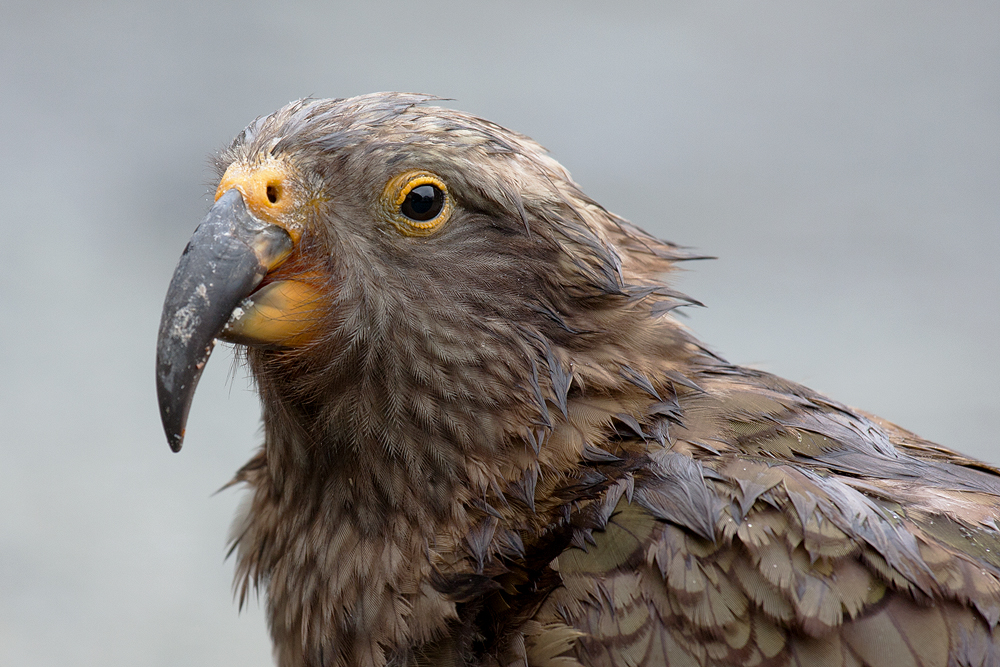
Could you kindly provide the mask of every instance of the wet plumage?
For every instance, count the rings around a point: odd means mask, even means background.
[[[692,254],[654,238],[587,198],[561,166],[528,138],[466,114],[429,106],[421,95],[379,94],[350,99],[299,101],[251,124],[219,158],[219,202],[289,237],[259,256],[256,284],[232,290],[236,316],[204,330],[207,342],[187,346],[195,317],[213,307],[225,320],[233,306],[201,306],[207,279],[173,283],[161,330],[161,403],[171,443],[179,449],[187,403],[215,335],[242,343],[262,399],[265,445],[235,477],[249,492],[233,531],[239,600],[262,588],[279,666],[334,665],[831,665],[1000,665],[999,475],[990,467],[923,440],[901,428],[767,373],[731,365],[674,320],[673,310],[695,303],[662,280]],[[274,304],[290,323],[267,330],[252,314]],[[192,369],[182,382],[171,375],[182,359]]]

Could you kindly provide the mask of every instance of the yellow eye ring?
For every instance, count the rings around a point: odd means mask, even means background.
[[[434,174],[420,170],[413,170],[398,175],[389,181],[384,188],[380,202],[383,215],[403,233],[412,236],[426,236],[432,234],[450,218],[454,208],[454,202],[444,182]]]

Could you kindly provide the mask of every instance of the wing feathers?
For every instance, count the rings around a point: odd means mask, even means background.
[[[797,394],[742,390],[722,395],[699,378],[700,391],[688,395],[675,447],[646,442],[650,464],[634,478],[634,497],[626,497],[622,482],[614,486],[614,509],[605,528],[593,530],[587,550],[571,548],[557,558],[562,583],[535,615],[540,622],[563,622],[581,631],[564,653],[587,665],[866,665],[876,667],[998,664],[1000,601],[1000,544],[992,525],[998,510],[964,513],[961,503],[998,503],[991,493],[996,481],[981,469],[968,475],[957,465],[942,472],[937,463],[913,458],[913,441],[902,451],[873,423]],[[924,504],[893,501],[895,479],[915,485],[922,466],[936,467],[931,482],[962,477],[933,501],[963,516],[978,516],[978,524],[963,523]],[[913,468],[882,481],[869,475],[859,487],[838,472],[856,465],[862,452],[890,472]],[[792,411],[815,412],[792,419]],[[706,454],[708,442],[718,455]]]

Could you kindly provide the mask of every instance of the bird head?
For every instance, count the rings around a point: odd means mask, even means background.
[[[517,437],[535,426],[551,427],[550,406],[563,407],[570,389],[603,382],[622,383],[621,365],[642,368],[644,349],[651,359],[664,359],[664,346],[691,348],[691,342],[664,334],[664,313],[689,300],[666,287],[658,277],[686,253],[637,229],[586,197],[565,169],[529,138],[464,113],[426,105],[431,97],[384,92],[345,100],[301,100],[250,124],[218,158],[219,181],[215,203],[185,250],[168,291],[159,334],[157,373],[161,412],[171,448],[179,450],[195,386],[216,338],[242,345],[263,398],[267,442],[295,443],[297,460],[379,451],[420,469],[452,456],[467,456]]]

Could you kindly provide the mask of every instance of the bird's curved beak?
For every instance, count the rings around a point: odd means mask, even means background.
[[[309,299],[295,288],[303,283],[288,281],[271,283],[254,295],[252,301],[247,298],[268,274],[284,262],[293,251],[293,238],[280,226],[262,221],[249,211],[239,190],[233,188],[222,194],[194,233],[175,270],[165,301],[158,335],[156,369],[158,397],[162,422],[172,451],[179,451],[183,441],[186,422],[197,383],[218,337],[241,343],[264,343],[273,341],[288,331],[267,331],[267,323],[277,320],[272,313],[294,313],[295,305]]]

